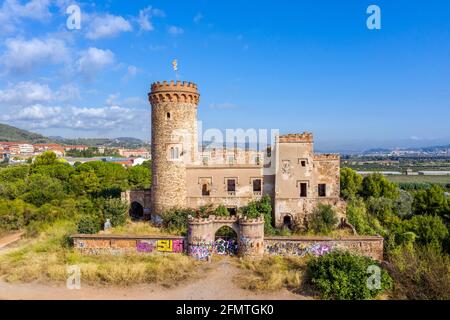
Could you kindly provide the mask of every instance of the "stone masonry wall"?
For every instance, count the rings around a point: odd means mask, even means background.
[[[370,257],[381,262],[383,258],[383,238],[375,236],[353,236],[337,239],[322,237],[269,237],[264,239],[264,253],[271,255],[294,256],[301,257],[310,254],[318,256],[337,250],[348,251]]]

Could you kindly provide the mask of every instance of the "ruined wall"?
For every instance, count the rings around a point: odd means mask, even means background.
[[[87,254],[111,254],[115,255],[119,254],[140,253],[144,254],[179,253],[185,252],[184,237],[170,236],[136,236],[108,235],[104,234],[100,235],[94,235],[80,234],[72,236],[75,250]]]
[[[310,254],[315,256],[319,256],[337,250],[348,251],[370,257],[381,262],[383,258],[383,238],[375,236],[353,236],[337,239],[322,237],[267,237],[264,241],[264,253],[270,255],[295,256],[302,257]]]
[[[262,255],[264,251],[263,247],[264,235],[264,221],[262,218],[258,219],[250,219],[233,216],[229,217],[222,217],[210,216],[207,218],[197,219],[190,217],[187,241],[188,245],[188,254],[197,259],[205,259],[214,254],[219,254],[226,253],[227,247],[224,247],[225,244],[220,240],[219,244],[215,238],[215,233],[224,226],[228,226],[235,231],[237,236],[236,253],[242,256],[258,256]],[[235,244],[228,243],[227,246]]]
[[[339,217],[345,215],[345,210],[342,210],[343,202],[339,200],[340,188],[340,183],[339,178],[340,170],[339,155],[331,154],[326,154],[320,155],[314,154],[313,147],[313,136],[310,132],[301,134],[291,134],[278,137],[276,144],[276,167],[274,201],[274,210],[275,226],[279,228],[283,227],[283,222],[286,216],[299,227],[306,227],[310,215],[319,203],[330,204],[337,208]],[[319,184],[326,184],[326,191],[324,196],[319,195]],[[300,195],[300,189],[302,184],[306,184],[306,195]]]
[[[151,189],[147,189],[143,190],[127,190],[121,193],[121,199],[130,205],[134,202],[138,202],[143,208],[144,212],[144,217],[147,218],[150,216],[151,210]]]
[[[199,97],[196,84],[178,81],[169,83],[165,82],[159,83],[153,83],[149,95],[149,100],[152,106],[152,214],[160,215],[170,208],[178,206],[182,207],[186,206],[186,164],[194,161],[197,156],[197,108]],[[172,156],[172,149],[178,150],[177,157]]]

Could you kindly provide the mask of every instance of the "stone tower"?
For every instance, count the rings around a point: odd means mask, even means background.
[[[199,100],[199,95],[196,84],[189,82],[162,81],[151,84],[151,91],[148,95],[152,108],[152,127],[151,131],[152,147],[151,151],[152,159],[152,215],[162,215],[165,210],[175,207],[186,207],[186,165],[195,161],[197,156],[197,108]]]

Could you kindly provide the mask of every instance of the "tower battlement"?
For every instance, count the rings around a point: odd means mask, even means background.
[[[310,132],[305,132],[301,133],[292,134],[280,135],[279,138],[279,142],[282,143],[286,143],[305,142],[312,143],[313,141],[313,134]]]
[[[183,81],[184,82],[171,80],[170,82],[164,81],[160,82],[156,82],[151,85],[151,92],[148,94],[150,103],[173,102],[193,103],[198,104],[200,95],[196,84],[191,82]]]

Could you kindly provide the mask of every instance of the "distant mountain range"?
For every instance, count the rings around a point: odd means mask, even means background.
[[[57,143],[63,145],[85,145],[94,147],[98,146],[102,146],[114,148],[140,148],[145,146],[149,146],[149,144],[139,139],[130,137],[120,137],[111,139],[109,138],[78,138],[72,139],[55,136],[51,137],[46,137],[42,135],[8,125],[0,123],[0,141],[19,142],[26,142],[34,144],[39,143]]]
[[[423,147],[400,148],[375,148],[364,151],[363,154],[386,154],[394,152],[399,153],[406,153],[429,154],[441,154],[445,153],[450,154],[450,144],[446,145],[433,146]]]

